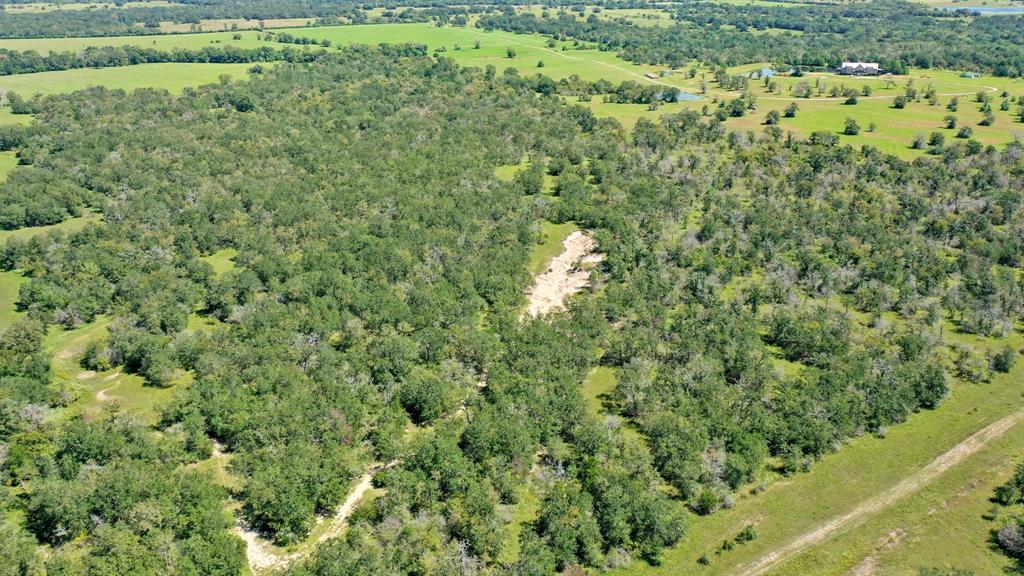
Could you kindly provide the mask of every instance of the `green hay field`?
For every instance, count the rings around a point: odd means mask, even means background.
[[[7,76],[0,78],[0,89],[16,92],[24,96],[68,92],[93,86],[103,86],[113,89],[161,88],[174,92],[179,92],[189,86],[196,86],[217,82],[220,76],[226,74],[236,79],[244,79],[251,64],[161,63],[112,68],[92,69],[78,69]]]
[[[872,145],[885,152],[909,159],[923,155],[925,151],[912,149],[911,144],[918,133],[927,137],[933,132],[944,133],[947,143],[955,141],[957,130],[946,129],[944,118],[950,114],[957,116],[960,126],[971,126],[974,138],[983,144],[1002,145],[1024,137],[1024,123],[1020,122],[1016,104],[1007,111],[998,110],[1004,90],[1012,97],[1024,95],[1024,80],[988,77],[963,80],[956,72],[936,70],[913,70],[909,76],[895,77],[889,87],[882,78],[852,78],[826,74],[808,75],[802,78],[775,77],[782,94],[774,94],[765,89],[760,80],[751,79],[750,90],[757,98],[757,109],[740,118],[729,118],[726,123],[730,128],[762,132],[768,111],[781,111],[793,101],[801,108],[795,118],[782,118],[780,128],[803,138],[818,130],[830,131],[840,136],[841,141],[855,146]],[[715,99],[727,101],[740,97],[739,93],[718,90],[714,82],[709,82],[705,99],[663,105],[653,112],[645,104],[609,104],[596,97],[587,104],[598,116],[615,118],[630,128],[641,118],[655,119],[661,115],[689,109],[701,111],[705,105],[711,114],[718,108]],[[902,111],[892,108],[893,99],[904,92],[910,78],[921,91],[932,85],[940,95],[936,107],[923,101],[910,103]],[[864,84],[872,87],[872,97],[861,97],[857,105],[845,105],[843,99],[826,96],[833,85],[860,89]],[[995,124],[985,127],[978,124],[983,117],[973,96],[980,91],[991,95]],[[804,80],[812,87],[819,81],[826,91],[825,97],[794,98],[788,88]],[[660,80],[693,92],[700,92],[700,74],[692,80],[681,74],[673,74]],[[848,136],[841,134],[847,117],[854,118],[862,128],[860,135]],[[765,65],[758,63],[730,69],[730,73],[739,74],[759,69]],[[959,109],[951,113],[945,106],[958,93]],[[868,131],[871,123],[877,124],[874,132]]]

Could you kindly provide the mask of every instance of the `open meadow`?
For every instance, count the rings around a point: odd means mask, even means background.
[[[101,86],[111,89],[133,90],[140,88],[161,88],[173,92],[179,92],[186,87],[195,87],[205,84],[217,82],[222,75],[227,75],[238,81],[247,77],[251,64],[155,63],[121,67],[94,69],[78,69],[15,75],[0,77],[0,90],[13,91],[26,97],[36,94],[50,94],[68,92],[94,86]]]

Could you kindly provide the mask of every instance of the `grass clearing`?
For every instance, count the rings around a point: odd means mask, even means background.
[[[201,20],[197,23],[177,22],[164,21],[159,23],[159,29],[162,33],[173,34],[220,31],[221,32],[234,32],[238,30],[247,30],[259,28],[285,28],[309,26],[313,24],[315,19],[307,18],[274,18],[268,19],[224,18],[222,19],[207,19]]]
[[[91,223],[97,223],[101,222],[101,214],[94,212],[87,212],[81,216],[70,218],[62,222],[51,225],[32,227],[28,227],[12,230],[0,230],[0,245],[9,238],[27,239],[36,235],[52,231],[61,230],[65,232],[72,232],[80,230]]]
[[[211,265],[215,275],[221,275],[234,269],[236,265],[234,259],[238,253],[236,249],[232,248],[226,248],[200,258]]]
[[[554,257],[562,253],[564,240],[573,232],[580,229],[575,223],[570,222],[559,224],[544,221],[540,226],[541,242],[534,246],[529,258],[528,269],[531,275],[535,276],[544,272]]]
[[[583,395],[592,414],[599,415],[606,413],[605,405],[608,398],[614,391],[617,385],[617,377],[613,368],[605,366],[598,366],[593,369],[584,380],[581,389]]]
[[[217,82],[220,76],[225,74],[237,79],[245,79],[252,64],[164,63],[95,69],[76,69],[7,76],[0,78],[0,89],[15,92],[26,97],[37,93],[46,95],[73,91],[94,86],[104,86],[111,89],[133,90],[140,88],[161,88],[173,92],[179,92],[189,86],[196,86]]]
[[[28,125],[34,120],[34,116],[30,114],[14,114],[9,107],[3,106],[5,107],[0,107],[0,125],[10,125],[14,124],[21,125]]]
[[[10,173],[18,163],[18,159],[15,152],[11,151],[0,152],[0,181],[5,181]]]
[[[0,39],[0,47],[12,50],[33,50],[40,53],[74,51],[88,47],[111,46],[134,46],[164,50],[172,50],[176,48],[197,49],[212,45],[230,44],[238,47],[251,48],[269,45],[280,46],[282,44],[258,39],[255,31],[237,32],[225,31],[194,34],[176,34],[85,37],[7,39]],[[241,35],[239,39],[234,38],[235,34]]]
[[[1003,145],[1024,137],[1024,123],[1020,122],[1016,104],[1006,111],[999,109],[1004,90],[1011,98],[1024,94],[1024,80],[988,77],[963,79],[954,71],[915,69],[907,76],[893,78],[893,84],[887,86],[884,78],[853,78],[827,74],[810,74],[800,78],[777,76],[773,79],[780,85],[780,93],[774,95],[765,88],[760,80],[751,79],[751,93],[757,97],[757,109],[740,118],[727,118],[726,125],[730,128],[761,132],[769,110],[781,111],[794,101],[800,108],[795,118],[781,118],[780,128],[803,138],[818,130],[829,131],[839,136],[841,142],[855,146],[870,145],[905,159],[920,157],[927,152],[910,147],[917,134],[927,138],[933,131],[943,133],[947,144],[955,141],[959,127],[968,126],[973,130],[973,138],[986,145]],[[601,102],[600,96],[585,104],[599,117],[614,117],[629,129],[641,118],[654,120],[660,116],[689,109],[700,111],[707,105],[710,114],[718,108],[714,100],[728,101],[739,97],[740,93],[719,91],[714,83],[709,83],[707,99],[662,105],[653,111],[646,104],[618,104]],[[904,110],[892,108],[892,100],[905,92],[907,82],[912,79],[920,91],[932,85],[940,95],[936,107],[923,102],[910,102]],[[857,105],[845,105],[843,99],[827,98],[832,86],[846,86],[860,90],[865,84],[872,87],[871,97],[861,97]],[[991,127],[978,125],[984,116],[974,97],[980,91],[990,94],[995,122]],[[693,93],[700,92],[700,74],[691,79],[682,74],[673,74],[660,79]],[[793,98],[789,89],[804,80],[813,88],[819,81],[827,97]],[[846,117],[854,118],[862,128],[856,136],[842,134]],[[764,67],[764,62],[731,68],[733,74],[749,73]],[[952,112],[945,107],[953,97],[949,94],[960,94],[958,111]],[[945,117],[951,114],[958,117],[958,129],[946,129]],[[571,102],[579,102],[574,98],[567,98]],[[875,123],[875,131],[868,130]]]
[[[20,288],[27,280],[21,271],[12,271],[0,272],[0,331],[5,330],[9,327],[16,321],[25,315],[25,313],[17,310],[16,305],[19,298],[19,292]]]
[[[508,522],[505,543],[502,547],[498,557],[499,562],[507,564],[513,563],[519,558],[521,549],[520,537],[525,527],[536,519],[540,506],[540,498],[535,488],[528,482],[516,488],[517,502],[511,505],[499,505],[498,513]]]

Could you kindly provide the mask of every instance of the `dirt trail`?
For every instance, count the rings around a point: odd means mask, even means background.
[[[554,258],[545,272],[538,276],[528,296],[528,304],[527,313],[531,316],[535,317],[564,309],[564,302],[567,297],[580,291],[589,284],[589,272],[579,268],[579,264],[601,262],[603,255],[593,252],[598,245],[592,238],[580,231],[574,231],[563,242],[564,251]]]
[[[340,536],[347,525],[347,519],[352,513],[357,505],[371,488],[374,476],[380,471],[394,466],[398,462],[392,462],[386,465],[379,465],[371,468],[359,478],[343,503],[336,509],[335,514],[328,519],[320,518],[316,523],[329,522],[329,527],[317,536],[315,540],[303,544],[301,550],[289,553],[280,552],[271,544],[248,526],[240,523],[235,528],[235,532],[246,542],[246,553],[249,565],[253,572],[284,568],[292,562],[308,555],[321,543]]]
[[[1020,410],[995,422],[976,432],[888,490],[863,502],[850,511],[827,522],[804,534],[793,541],[763,556],[756,561],[734,572],[737,576],[761,576],[810,547],[826,540],[839,531],[857,523],[872,514],[917,491],[949,469],[980,450],[988,443],[1001,437],[1012,427],[1024,418],[1024,410]]]

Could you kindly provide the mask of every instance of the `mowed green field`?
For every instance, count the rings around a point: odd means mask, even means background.
[[[23,96],[30,96],[37,93],[48,94],[67,92],[94,86],[103,86],[113,89],[161,88],[174,92],[179,92],[189,86],[196,86],[217,82],[221,75],[226,74],[236,79],[244,79],[251,64],[162,63],[111,68],[91,69],[78,69],[6,76],[0,77],[0,90],[13,91]]]

